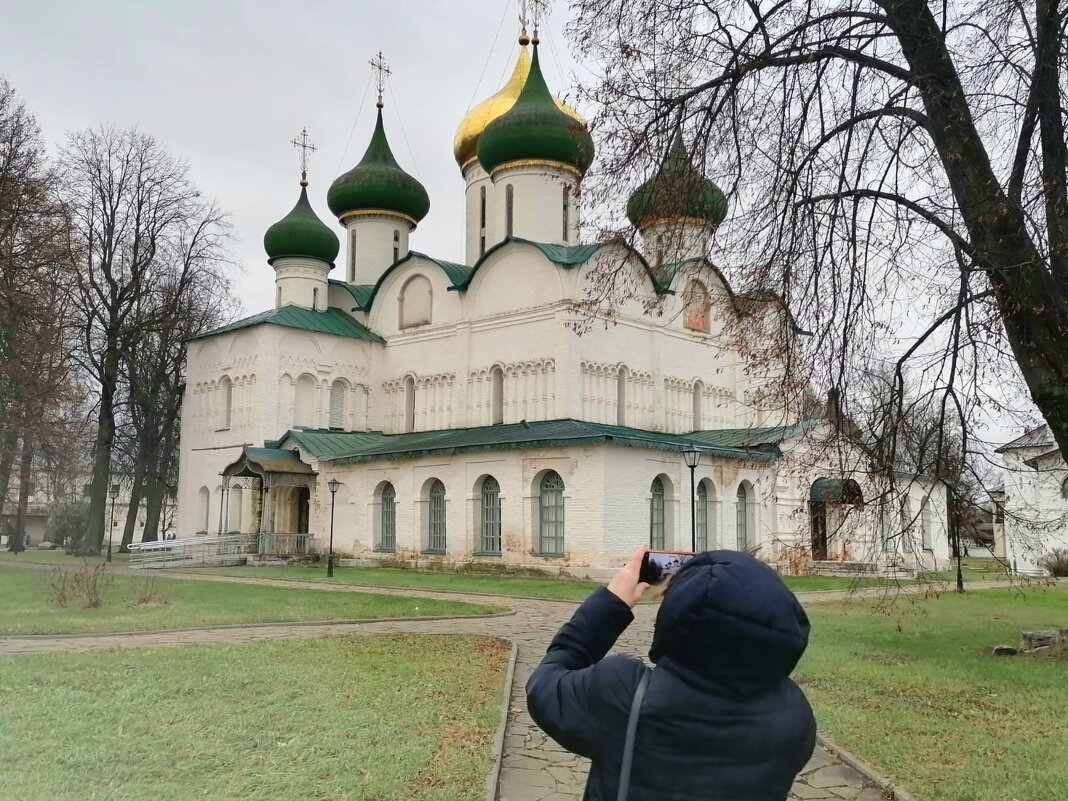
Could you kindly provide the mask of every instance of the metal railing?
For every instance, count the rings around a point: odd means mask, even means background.
[[[273,556],[285,558],[290,557],[311,555],[315,553],[315,535],[308,533],[279,533],[263,532],[258,535],[258,554]]]
[[[158,541],[131,544],[129,567],[134,568],[152,568],[214,566],[240,564],[245,554],[257,552],[258,534],[229,534],[227,535]]]

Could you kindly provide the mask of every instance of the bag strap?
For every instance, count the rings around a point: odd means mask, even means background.
[[[634,695],[629,715],[625,737],[618,788],[617,801],[627,801],[630,781],[637,724],[645,693],[652,671],[646,669],[639,682]]]

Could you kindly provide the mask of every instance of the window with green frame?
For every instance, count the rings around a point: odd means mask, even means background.
[[[379,550],[383,551],[392,552],[396,550],[396,493],[393,485],[387,483],[383,488],[381,494],[380,517],[380,533]]]
[[[664,500],[665,492],[662,480],[658,477],[653,480],[651,487],[650,506],[650,549],[661,550],[665,548]]]
[[[501,519],[500,486],[497,480],[491,476],[486,476],[482,483],[481,489],[480,524],[481,533],[480,552],[490,554],[501,554]]]
[[[697,486],[696,497],[696,548],[698,552],[708,550],[708,532],[709,528],[708,521],[709,512],[708,493],[706,482],[702,482]]]
[[[542,479],[539,490],[539,553],[545,555],[563,555],[564,551],[565,500],[564,495],[565,486],[562,478],[554,471],[549,471]]]
[[[429,496],[428,545],[427,550],[431,552],[446,552],[446,520],[445,485],[439,480],[435,480],[430,489]]]

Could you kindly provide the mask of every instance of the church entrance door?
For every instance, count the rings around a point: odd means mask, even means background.
[[[308,533],[310,521],[310,490],[306,487],[302,486],[297,489],[296,497],[297,503],[297,522],[296,533]]]
[[[827,504],[822,501],[811,501],[810,507],[812,538],[812,558],[816,561],[826,561],[828,557]]]

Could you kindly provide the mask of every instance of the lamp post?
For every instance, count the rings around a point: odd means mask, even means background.
[[[697,552],[696,537],[696,504],[695,481],[695,471],[700,462],[701,452],[692,445],[682,450],[682,452],[685,462],[691,473],[691,519],[692,551]]]
[[[332,545],[334,525],[334,509],[336,493],[341,483],[333,478],[328,483],[328,487],[331,494],[331,505],[330,528],[328,553],[327,578],[333,578]]]
[[[108,535],[108,546],[106,562],[110,563],[112,560],[112,536],[114,525],[114,516],[115,502],[118,496],[120,488],[118,484],[112,484],[109,489],[109,495],[111,502],[110,525]]]

